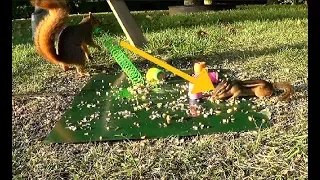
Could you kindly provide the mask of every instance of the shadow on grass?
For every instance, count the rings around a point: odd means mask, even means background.
[[[211,14],[198,13],[183,15],[169,16],[167,12],[158,13],[154,13],[138,14],[134,16],[139,25],[141,26],[144,32],[151,32],[162,31],[166,29],[183,28],[197,26],[210,26],[219,24],[224,23],[230,23],[249,21],[277,21],[287,19],[298,19],[307,17],[307,10],[298,9],[294,7],[286,6],[280,8],[278,7],[274,8],[266,6],[262,6],[259,8],[247,9],[232,11],[223,11],[215,12],[214,14],[210,13]],[[122,32],[118,30],[114,31],[110,30],[111,33]],[[146,19],[147,14],[152,18]],[[287,9],[283,8],[286,7]],[[152,24],[152,26],[149,25]]]
[[[241,50],[228,51],[220,53],[216,53],[208,55],[188,56],[176,58],[171,58],[166,61],[169,64],[177,68],[182,69],[188,69],[192,68],[194,63],[198,61],[204,61],[210,66],[218,67],[222,65],[224,61],[228,60],[228,62],[237,61],[246,61],[252,57],[258,57],[264,55],[269,55],[278,52],[283,49],[302,49],[307,46],[307,42],[296,43],[298,44],[288,45],[282,45],[277,47],[267,48],[259,50],[251,50],[239,51]],[[115,72],[121,70],[119,65],[114,62],[109,66],[107,65],[98,65],[96,64],[88,67],[99,73],[104,71],[109,72]],[[142,71],[146,71],[149,67],[150,68],[157,65],[147,60],[143,59],[139,59],[139,60],[134,62],[135,66]]]
[[[296,19],[307,18],[307,11],[304,6],[288,6],[285,5],[281,6],[263,6],[252,8],[238,10],[232,11],[223,11],[215,12],[209,11],[209,13],[196,13],[181,15],[169,16],[168,11],[145,12],[133,13],[133,15],[136,21],[142,28],[143,32],[153,32],[162,31],[167,29],[182,28],[205,25],[206,26],[215,25],[223,23],[231,23],[249,21],[276,21],[286,19]],[[111,14],[96,14],[97,18],[102,22],[103,28],[108,30],[112,34],[123,34],[122,30],[115,17]],[[75,15],[73,22],[81,22],[81,17]]]
[[[262,49],[260,50],[251,50],[241,51],[237,50],[233,51],[229,51],[208,55],[188,56],[176,58],[171,58],[167,60],[167,63],[179,69],[192,69],[194,63],[198,61],[206,61],[207,65],[215,68],[216,69],[220,69],[221,65],[228,59],[228,62],[237,61],[247,61],[251,57],[258,57],[264,55],[268,55],[273,54],[283,49],[302,49],[306,47],[306,42],[301,42],[303,43],[299,43],[291,45],[284,45],[276,47]],[[90,72],[99,73],[103,72],[114,73],[121,71],[120,66],[114,61],[108,65],[104,64],[88,64],[88,69]],[[155,64],[149,61],[142,58],[140,58],[136,61],[134,61],[134,65],[142,72],[146,72],[150,68],[156,66]],[[34,75],[34,71],[24,71],[22,69],[16,71],[20,73],[14,73],[12,76],[14,80],[17,76]],[[230,78],[236,78],[233,71],[226,71]],[[13,88],[16,86],[12,84]]]
[[[168,11],[143,12],[133,13],[134,18],[141,27],[143,32],[153,32],[162,31],[166,29],[182,28],[205,25],[205,26],[216,25],[222,23],[230,23],[248,21],[276,21],[290,18],[291,19],[296,19],[307,18],[307,11],[305,6],[290,6],[285,5],[281,6],[262,6],[249,9],[244,9],[233,11],[220,11],[213,14],[198,13],[183,15],[169,16]],[[27,19],[27,20],[12,21],[13,39],[13,45],[32,43],[31,36],[31,20]],[[109,34],[122,35],[123,32],[114,15],[110,13],[106,14],[104,13],[94,14],[103,23],[102,28],[108,30]],[[75,15],[71,16],[67,24],[69,25],[78,24],[82,19],[84,15]]]
[[[226,60],[228,60],[228,62],[239,61],[247,61],[249,58],[254,57],[258,57],[260,56],[273,54],[283,49],[302,49],[306,47],[307,42],[302,42],[304,43],[299,43],[291,45],[283,45],[276,47],[269,48],[265,48],[260,50],[243,50],[245,51],[236,50],[228,51],[220,53],[216,53],[209,55],[202,55],[190,57],[187,57],[171,59],[168,62],[175,63],[185,64],[185,61],[192,61],[192,65],[195,61],[200,60],[204,60],[206,61],[208,65],[221,65]]]
[[[236,50],[232,51],[228,51],[220,53],[216,53],[208,55],[188,56],[176,58],[171,58],[166,61],[169,64],[177,68],[182,69],[188,69],[192,68],[194,63],[198,61],[204,61],[210,66],[218,67],[222,65],[224,61],[228,60],[228,62],[237,61],[245,61],[252,57],[258,57],[264,55],[274,54],[282,49],[302,49],[306,47],[307,42],[304,42],[291,45],[284,45],[276,47],[262,49],[260,50],[250,50],[242,51]],[[97,73],[106,72],[112,73],[117,72],[121,70],[120,66],[114,61],[114,62],[109,65],[103,64],[96,64],[88,65],[88,68]],[[149,61],[142,58],[140,58],[136,61],[134,61],[134,65],[140,70],[144,72],[145,71],[150,68],[156,66],[155,64]],[[19,73],[13,73],[12,77],[16,79],[16,76],[31,75],[35,73],[32,71],[23,71],[23,66],[21,70],[17,70]]]

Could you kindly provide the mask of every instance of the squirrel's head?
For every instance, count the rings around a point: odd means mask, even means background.
[[[101,24],[100,20],[99,22],[97,18],[96,19],[90,11],[88,16],[83,18],[82,22],[86,22],[89,21],[94,28],[100,26]]]
[[[89,12],[89,19],[90,19],[93,26],[96,27],[101,25],[100,21],[96,18],[93,16],[91,12]]]

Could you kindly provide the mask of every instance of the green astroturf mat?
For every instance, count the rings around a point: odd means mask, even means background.
[[[234,104],[221,101],[217,103],[206,100],[200,101],[188,99],[188,90],[186,81],[178,78],[169,80],[156,88],[152,89],[149,93],[139,92],[137,96],[131,94],[127,88],[132,87],[129,82],[124,73],[116,75],[99,74],[92,77],[87,84],[74,99],[70,107],[54,127],[44,141],[44,143],[75,143],[95,141],[104,141],[132,139],[162,138],[172,136],[185,136],[211,134],[220,132],[243,131],[254,130],[258,128],[267,128],[270,124],[267,115],[258,112],[249,100],[241,99]]]

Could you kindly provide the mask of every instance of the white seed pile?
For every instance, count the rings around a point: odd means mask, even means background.
[[[91,130],[92,123],[94,124],[97,122],[93,121],[99,119],[99,112],[94,112],[94,113],[88,116],[82,117],[84,118],[77,121],[75,122],[77,123],[71,123],[69,119],[68,119],[64,122],[66,122],[66,128],[71,130],[74,131],[78,129],[85,130]],[[71,119],[71,115],[69,118]]]

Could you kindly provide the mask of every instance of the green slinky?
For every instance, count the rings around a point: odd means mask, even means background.
[[[107,35],[107,33],[103,30],[99,28],[97,28],[94,30],[94,34],[97,35],[103,35],[105,39],[105,46],[111,54],[112,56],[120,66],[122,69],[126,74],[132,83],[133,85],[138,84],[144,84],[144,80],[143,77],[140,72],[130,60],[122,50],[122,49],[119,45],[115,44],[113,39]]]

